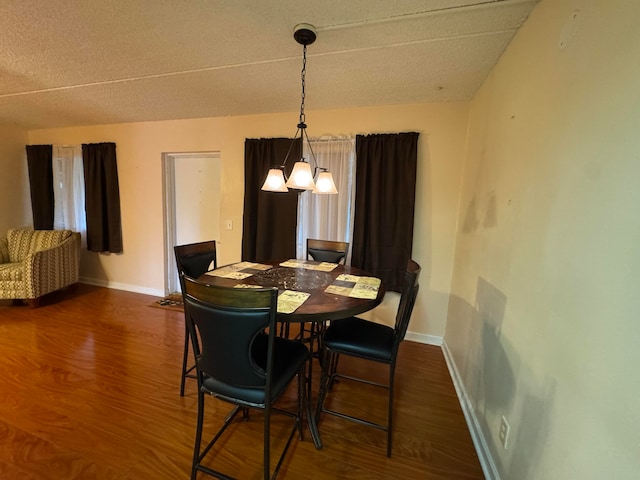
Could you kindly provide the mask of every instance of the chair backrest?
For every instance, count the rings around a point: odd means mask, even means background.
[[[401,296],[396,316],[395,329],[394,346],[396,350],[400,342],[404,339],[415,303],[419,287],[419,277],[421,269],[420,265],[416,261],[409,259],[404,278]]]
[[[28,254],[52,248],[60,244],[69,238],[73,236],[74,232],[70,230],[34,230],[30,228],[19,228],[8,230],[7,237],[9,258],[12,263],[22,262]]]
[[[174,246],[174,252],[179,276],[182,272],[187,276],[193,278],[197,278],[201,275],[210,270],[210,267],[213,262],[213,269],[217,268],[217,263],[216,244],[215,240]],[[184,293],[184,287],[181,279],[181,286]]]
[[[194,348],[198,347],[200,352],[196,360],[199,383],[207,376],[219,382],[239,388],[259,388],[266,387],[266,375],[271,369],[274,335],[267,335],[267,365],[258,365],[254,360],[253,349],[256,338],[267,328],[274,332],[277,306],[277,287],[246,289],[210,285],[186,276],[183,279],[185,290],[184,300],[185,314]],[[265,344],[260,342],[261,349]]]
[[[332,241],[316,239],[307,239],[307,259],[311,258],[316,261],[335,263],[345,263],[349,247],[349,242]]]
[[[6,236],[2,236],[4,237],[0,237],[0,264],[3,263],[8,263],[10,262],[10,258],[8,248],[8,241]]]

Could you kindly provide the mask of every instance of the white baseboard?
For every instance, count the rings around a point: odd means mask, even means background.
[[[452,355],[447,345],[446,340],[442,340],[442,347],[443,353],[466,421],[486,480],[500,480],[500,476],[483,433],[471,402],[467,393]]]
[[[443,338],[439,336],[430,335],[419,333],[411,332],[407,332],[405,338],[406,340],[413,341],[419,343],[437,346],[442,346]]]
[[[137,285],[126,284],[117,282],[112,282],[84,277],[80,277],[79,282],[82,283],[121,290],[149,295],[159,297],[164,297],[165,295],[164,291],[160,290],[137,286]]]

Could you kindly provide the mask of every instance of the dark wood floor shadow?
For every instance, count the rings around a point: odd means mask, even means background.
[[[189,379],[184,397],[178,396],[184,328],[182,312],[147,307],[155,299],[150,296],[81,284],[50,297],[38,309],[0,303],[0,478],[5,480],[58,479],[189,479],[196,414],[196,385]],[[406,341],[401,346],[397,368],[394,448],[392,458],[385,457],[385,433],[330,416],[322,417],[319,426],[325,447],[316,451],[307,431],[304,440],[295,440],[277,478],[310,480],[335,479],[483,479],[483,474],[440,348]],[[256,412],[246,421],[234,425],[214,457],[218,467],[239,478],[261,479],[261,414]],[[386,392],[341,382],[327,401],[381,419],[385,416]],[[230,406],[208,397],[206,428],[210,431],[217,426]],[[344,361],[344,365],[353,371],[382,379],[387,373],[364,362]],[[275,459],[290,421],[276,416],[272,428]],[[291,389],[282,400],[281,406],[293,405],[295,392]]]

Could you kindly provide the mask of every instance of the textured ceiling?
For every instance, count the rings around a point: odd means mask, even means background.
[[[36,128],[294,111],[299,109],[302,47],[292,39],[293,28],[300,22],[315,25],[319,39],[307,49],[306,109],[470,100],[538,0],[224,0],[1,0],[0,5],[0,123]]]

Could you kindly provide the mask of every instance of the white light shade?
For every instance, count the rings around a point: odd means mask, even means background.
[[[292,171],[286,184],[286,186],[293,189],[310,190],[314,189],[315,186],[310,165],[306,162],[300,161],[295,163]]]
[[[267,177],[261,189],[265,191],[278,192],[288,192],[288,189],[285,183],[284,177],[282,169],[274,168],[269,170]]]
[[[327,171],[323,171],[319,173],[313,193],[318,194],[336,194],[338,193],[331,173]]]

